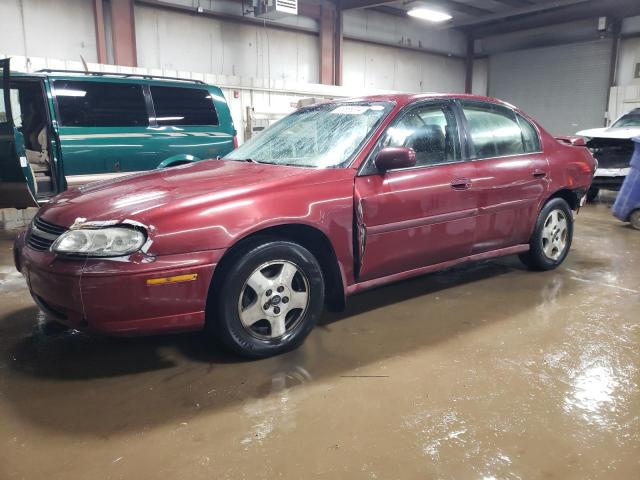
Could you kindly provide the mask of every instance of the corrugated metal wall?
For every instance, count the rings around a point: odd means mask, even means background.
[[[607,96],[610,67],[611,39],[499,53],[489,56],[489,94],[517,105],[535,118],[549,131],[554,134],[572,134],[581,129],[603,126],[606,109]]]

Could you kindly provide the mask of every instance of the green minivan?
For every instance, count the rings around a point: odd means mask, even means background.
[[[138,172],[224,156],[237,146],[236,134],[228,105],[220,88],[199,81],[142,75],[44,70],[29,74],[10,72],[8,59],[2,59],[0,66],[0,208],[24,208],[41,204],[63,190],[94,181],[114,178]]]

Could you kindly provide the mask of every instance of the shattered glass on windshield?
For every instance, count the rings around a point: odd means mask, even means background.
[[[342,167],[348,165],[352,157],[392,108],[392,102],[346,102],[344,103],[328,103],[301,109],[284,118],[225,157],[230,160],[247,160],[263,163],[321,168]]]

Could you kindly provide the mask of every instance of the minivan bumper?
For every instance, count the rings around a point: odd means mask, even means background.
[[[215,250],[158,257],[143,257],[137,261],[118,259],[88,259],[59,257],[51,252],[38,252],[25,245],[24,235],[20,235],[15,242],[14,251],[16,266],[25,277],[32,297],[48,319],[79,330],[114,335],[135,335],[191,331],[203,328],[205,320],[205,307],[211,278],[224,250]]]

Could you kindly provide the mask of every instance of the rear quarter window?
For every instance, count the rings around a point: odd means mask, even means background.
[[[197,88],[151,86],[150,90],[154,105],[157,124],[161,126],[179,125],[188,126],[215,126],[219,124],[218,117],[211,94],[208,90]]]
[[[540,140],[537,132],[535,128],[530,122],[520,115],[516,114],[517,119],[519,124],[522,131],[522,136],[524,144],[525,152],[528,153],[540,152],[541,150]]]
[[[60,119],[61,126],[78,127],[148,127],[149,121],[142,86],[138,84],[114,83],[60,80],[55,80],[53,83]]]

